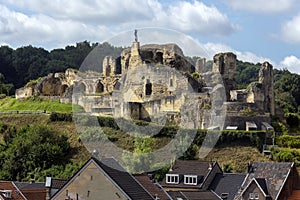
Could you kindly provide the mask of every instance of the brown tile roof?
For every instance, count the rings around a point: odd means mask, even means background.
[[[280,191],[284,184],[286,179],[289,174],[290,171],[294,165],[294,163],[288,162],[254,162],[252,166],[252,171],[247,177],[242,187],[244,190],[254,178],[258,179],[260,178],[265,179],[267,189],[268,189],[270,195],[274,200],[278,196]]]
[[[41,200],[46,199],[46,189],[42,189],[44,190],[21,190],[21,191],[23,194],[27,199],[28,200]]]
[[[25,182],[14,182],[14,183],[22,193],[28,200],[41,200],[46,198],[46,190],[45,183],[41,182],[37,183]]]
[[[68,181],[69,180],[59,179],[53,179],[52,177],[51,182],[51,188],[58,189],[62,188]]]
[[[172,174],[176,174],[195,175],[201,175],[205,176],[208,174],[210,165],[214,163],[210,162],[194,160],[177,160],[175,164],[172,168],[172,170],[167,173]]]
[[[144,174],[139,174],[141,175],[134,175],[135,179],[138,180],[141,185],[153,196],[157,196],[160,200],[169,200],[170,198],[166,193],[162,187],[159,184],[155,179],[151,180],[148,175]]]
[[[13,191],[11,193],[11,198],[8,198],[4,197],[3,193],[0,194],[2,196],[0,197],[4,199],[5,200],[26,200],[26,199],[22,194],[15,186],[13,183],[14,182],[8,181],[0,181],[0,190],[9,190]]]

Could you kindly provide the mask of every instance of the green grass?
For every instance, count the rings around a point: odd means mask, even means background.
[[[16,110],[20,111],[29,110],[31,111],[36,110],[45,110],[48,112],[63,112],[68,113],[72,112],[72,104],[64,104],[57,101],[42,99],[37,97],[33,97],[25,99],[20,100],[13,98],[9,97],[5,97],[7,98],[0,99],[0,111],[7,111]]]

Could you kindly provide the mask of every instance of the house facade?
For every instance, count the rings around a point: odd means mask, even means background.
[[[106,158],[99,160],[95,158],[91,158],[60,190],[50,199],[56,200],[69,199],[77,200],[84,199],[92,199],[90,200],[98,199],[123,200],[132,199],[136,199],[151,200],[155,198],[139,184],[134,177],[130,174],[122,167],[117,163],[115,159],[111,158]]]

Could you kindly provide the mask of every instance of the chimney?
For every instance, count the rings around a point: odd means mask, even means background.
[[[51,177],[46,177],[46,181],[45,185],[46,189],[46,200],[50,200],[51,194],[50,195],[51,189],[51,181],[52,183]]]
[[[212,164],[213,163],[209,162],[209,168],[207,169],[212,170]]]
[[[94,149],[92,153],[93,155],[93,157],[98,158],[99,155],[99,151],[96,149]]]

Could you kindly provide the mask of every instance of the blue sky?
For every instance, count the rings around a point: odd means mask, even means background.
[[[277,68],[287,68],[293,72],[300,73],[300,5],[297,0],[273,0],[269,1],[261,0],[242,1],[238,0],[206,0],[190,1],[180,0],[176,1],[148,0],[79,0],[75,1],[63,0],[0,0],[0,45],[8,45],[15,48],[31,44],[31,45],[48,49],[59,48],[85,40],[92,42],[101,42],[112,36],[124,31],[145,27],[158,27],[172,29],[191,36],[209,51],[211,55],[218,52],[231,51],[237,54],[238,59],[255,63],[268,60]]]

